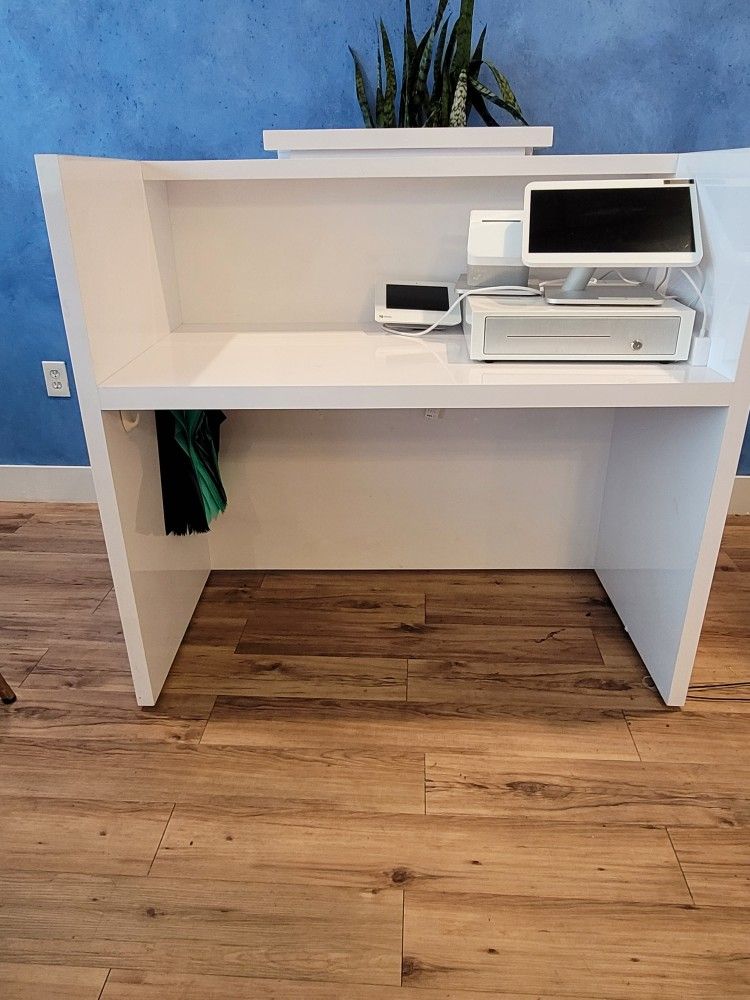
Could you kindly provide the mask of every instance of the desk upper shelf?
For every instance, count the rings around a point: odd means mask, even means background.
[[[298,159],[270,159],[177,161],[144,161],[140,164],[143,179],[148,181],[353,179],[372,178],[507,177],[534,178],[576,176],[584,177],[611,176],[669,176],[675,174],[678,156],[668,153],[651,154],[511,155],[499,153],[469,152],[465,153],[434,155],[427,153],[416,156],[316,156]]]
[[[100,406],[103,410],[184,408],[281,409],[492,408],[727,406],[731,400],[732,383],[711,369],[684,364],[618,363],[478,363],[469,361],[462,333],[433,335],[424,339],[403,339],[374,328],[365,330],[249,331],[240,327],[191,325],[167,335],[99,385]]]

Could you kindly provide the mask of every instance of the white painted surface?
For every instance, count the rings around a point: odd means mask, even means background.
[[[750,476],[738,476],[735,481],[730,503],[729,513],[735,515],[745,515],[750,514]]]
[[[224,181],[229,180],[260,180],[378,178],[511,177],[616,176],[669,176],[675,173],[677,157],[672,153],[649,154],[619,154],[547,155],[536,157],[511,156],[500,154],[481,156],[457,153],[452,154],[382,157],[376,155],[352,157],[341,156],[254,160],[149,161],[141,164],[144,180]]]
[[[43,205],[90,460],[101,519],[137,700],[140,705],[154,705],[170,665],[164,658],[165,645],[173,644],[175,632],[189,620],[200,592],[195,571],[190,586],[182,586],[183,555],[176,550],[174,563],[170,563],[165,546],[155,546],[159,564],[150,578],[139,560],[147,558],[153,511],[134,502],[134,492],[140,481],[134,450],[147,432],[142,426],[139,437],[127,445],[119,440],[126,436],[118,415],[100,413],[92,348],[98,344],[101,370],[107,371],[115,357],[131,356],[133,341],[122,342],[122,327],[115,327],[111,317],[93,336],[87,324],[101,314],[101,298],[122,294],[109,286],[119,280],[116,267],[107,278],[107,265],[93,262],[90,247],[79,245],[89,231],[98,247],[104,235],[96,230],[102,219],[110,218],[108,205],[98,225],[88,214],[100,202],[129,205],[138,217],[141,208],[134,206],[131,171],[120,171],[120,162],[96,161],[88,164],[95,175],[90,205],[79,160],[66,157],[42,156],[36,158]],[[162,611],[175,617],[164,625],[165,637],[155,632],[160,624],[149,617],[148,606],[154,595],[149,581],[158,579],[166,593]],[[152,443],[148,480],[151,502],[159,487]],[[204,579],[208,571],[208,549],[205,539],[200,540],[203,547]],[[146,270],[144,296],[152,291],[151,278]],[[92,279],[92,271],[105,283],[98,289]],[[72,170],[73,183],[66,187],[64,178]],[[83,224],[71,227],[68,221],[76,219]],[[108,421],[109,447],[103,424]],[[148,245],[139,249],[147,254]]]
[[[230,504],[209,535],[213,568],[453,568],[590,567],[593,563],[612,421],[612,411],[447,410],[441,419],[427,421],[422,411],[400,411],[231,413],[222,428],[222,469]]]
[[[128,577],[133,600],[119,600],[123,589],[116,581],[116,590],[123,626],[137,638],[127,645],[139,704],[154,705],[204,586],[210,567],[207,535],[180,537],[165,535],[156,436],[153,413],[143,413],[137,427],[128,433],[124,430],[118,413],[104,413],[103,420],[109,464],[112,470],[118,521],[121,526],[126,563],[118,568],[119,575]]]
[[[40,178],[92,465],[138,698],[145,705],[155,698],[209,566],[206,539],[165,539],[158,534],[159,497],[152,422],[147,416],[129,438],[111,408],[206,407],[261,409],[359,409],[358,413],[234,413],[226,434],[226,478],[237,499],[210,539],[216,564],[361,565],[371,563],[446,565],[596,565],[668,702],[679,705],[684,699],[750,402],[750,360],[747,345],[750,152],[680,156],[679,173],[699,178],[712,349],[709,367],[633,365],[469,365],[460,335],[415,343],[362,328],[374,305],[370,293],[397,269],[406,277],[452,279],[463,267],[469,209],[516,207],[525,181],[532,178],[672,175],[679,167],[676,156],[531,157],[465,154],[335,157],[257,161],[132,164],[41,157]],[[418,407],[456,408],[442,420],[422,425]],[[598,556],[591,554],[606,464]],[[612,418],[615,432],[608,464],[606,443]],[[409,413],[363,411],[407,407]]]
[[[706,289],[712,342],[711,363],[734,380],[725,410],[693,410],[680,419],[680,411],[619,411],[616,416],[602,518],[599,548],[595,567],[668,705],[682,705],[685,700],[731,494],[750,403],[750,345],[747,337],[750,287],[750,150],[691,154],[679,157],[679,174],[697,178],[705,247]]]
[[[94,502],[95,494],[91,469],[87,466],[48,466],[6,465],[0,467],[0,501],[79,502]]]
[[[727,414],[727,409],[657,410],[621,410],[616,413],[603,505],[599,544],[594,567],[666,703],[676,705],[684,703],[703,616],[690,616],[691,596]]]
[[[79,293],[86,326],[86,336],[95,378],[102,380],[132,359],[170,329],[157,263],[151,227],[139,163],[130,161],[61,157],[59,161],[67,219],[75,252],[75,268]],[[57,158],[39,157],[38,162]]]
[[[217,407],[261,409],[463,407],[573,407],[726,405],[732,391],[731,383],[708,368],[695,368],[683,363],[544,363],[482,364],[470,362],[462,332],[406,340],[374,328],[370,330],[242,333],[217,331],[179,332],[164,338],[99,386],[101,406],[106,409]]]
[[[340,155],[377,152],[389,154],[405,152],[412,154],[428,151],[442,150],[452,152],[474,151],[478,153],[521,152],[534,148],[551,147],[553,140],[552,126],[501,126],[496,128],[460,128],[442,127],[426,129],[420,128],[378,128],[291,130],[272,129],[263,131],[264,150],[277,151],[279,156],[301,156],[315,154]]]

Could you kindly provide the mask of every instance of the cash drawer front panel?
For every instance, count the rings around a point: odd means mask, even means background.
[[[675,316],[647,318],[630,318],[617,316],[584,318],[579,316],[556,317],[553,323],[548,318],[525,316],[489,317],[485,321],[484,351],[486,355],[565,355],[590,353],[600,355],[674,355],[677,347],[680,319]],[[638,349],[633,349],[634,342],[643,345]]]

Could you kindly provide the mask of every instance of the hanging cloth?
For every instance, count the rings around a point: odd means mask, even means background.
[[[224,412],[199,410],[170,410],[155,412],[165,526],[166,533],[180,535],[208,532],[211,521],[226,508],[227,500],[221,479],[218,461],[220,438],[220,425],[226,418]]]

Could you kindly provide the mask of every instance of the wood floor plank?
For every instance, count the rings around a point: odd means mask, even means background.
[[[265,571],[247,570],[211,570],[206,585],[206,590],[211,591],[215,588],[231,588],[256,589],[261,586],[265,575]],[[210,594],[204,593],[204,599],[212,599]]]
[[[0,631],[0,671],[10,685],[17,688],[28,676],[47,651],[47,647],[40,644],[27,643],[6,639]]]
[[[619,628],[620,621],[600,583],[592,571],[569,572],[563,571],[537,572],[518,571],[504,574],[493,582],[470,586],[440,585],[433,582],[426,590],[426,619],[427,623],[504,625],[515,626],[539,626],[548,628],[605,626]]]
[[[108,802],[79,799],[57,799],[32,796],[18,797],[4,794],[0,822],[0,842],[2,846],[4,872],[18,870],[72,872],[90,874],[147,875],[172,809],[171,803],[123,802]]]
[[[87,554],[83,559],[80,553],[23,551],[19,552],[0,550],[0,581],[3,586],[14,587],[20,591],[26,587],[45,587],[50,589],[56,586],[65,589],[61,596],[77,588],[103,590],[102,597],[112,586],[110,570],[106,555]]]
[[[425,619],[425,598],[421,591],[410,591],[323,593],[306,589],[295,590],[289,589],[280,595],[265,592],[261,589],[247,592],[245,604],[229,604],[231,608],[241,608],[248,613],[248,618],[261,624],[267,614],[272,621],[285,620],[293,622],[300,616],[320,624],[320,630],[324,632],[340,628],[369,627],[381,624],[394,626],[413,625],[423,626]],[[209,600],[201,602],[202,611],[209,612],[213,603]]]
[[[33,511],[29,509],[27,505],[4,503],[0,503],[0,536],[7,536],[14,534],[18,529],[30,520],[33,515]],[[4,548],[5,537],[0,538],[0,546]]]
[[[110,974],[101,1000],[487,1000],[487,992],[421,989],[395,986],[379,986],[349,983],[345,984],[308,982],[237,977],[166,974],[114,969]],[[570,1000],[558,994],[544,996],[493,991],[492,996],[499,1000]],[[575,1000],[595,1000],[578,993]]]
[[[728,518],[722,541],[722,548],[741,571],[750,572],[750,525],[747,518],[735,517]]]
[[[568,592],[584,589],[588,595],[605,596],[594,573],[588,570],[563,571],[557,570],[349,570],[345,571],[327,570],[305,570],[301,571],[266,571],[261,586],[262,593],[280,595],[287,592],[302,593],[330,593],[347,594],[358,593],[417,592],[429,595],[478,588],[495,588],[517,590],[526,584],[530,589],[543,586],[559,593],[562,588],[567,588]]]
[[[715,575],[706,611],[703,629],[705,633],[720,632],[718,633],[735,632],[746,637],[746,641],[750,644],[750,572],[740,572],[729,574],[719,572]]]
[[[691,902],[667,834],[663,829],[581,826],[562,829],[556,824],[498,821],[463,817],[314,814],[309,813],[261,815],[249,810],[176,807],[151,870],[153,875],[173,877],[230,878],[256,882],[338,885],[376,889],[392,886],[434,892],[456,892],[649,902]]]
[[[109,801],[138,801],[250,806],[260,809],[336,809],[365,812],[424,813],[424,756],[416,753],[380,752],[265,750],[202,747],[178,742],[166,748],[126,743],[114,750],[100,741],[70,743],[16,740],[3,742],[0,751],[0,786],[6,794],[75,798],[84,788],[87,797]]]
[[[670,835],[679,861],[696,904],[700,906],[733,906],[750,907],[750,828],[743,828],[714,831],[695,829],[670,829]]]
[[[632,736],[643,761],[702,762],[735,767],[750,767],[750,713],[711,713],[687,711],[678,711],[658,713],[645,713],[628,711],[626,715]]]
[[[518,900],[486,896],[430,895],[418,891],[406,893],[404,935],[404,982],[410,985],[459,989],[524,991],[533,994],[557,991],[575,998],[581,990],[614,1000],[692,1000],[714,998],[745,1000],[750,993],[750,949],[747,930],[750,912],[729,908],[702,910],[687,906],[654,906]]]
[[[448,659],[409,659],[408,664],[408,697],[410,701],[454,702],[461,705],[480,704],[507,705],[520,702],[572,707],[637,708],[661,709],[664,705],[647,678],[644,667],[632,663],[615,661],[589,665],[584,663],[553,663],[513,662],[452,658]]]
[[[246,621],[246,616],[242,613],[233,613],[231,608],[225,609],[219,606],[220,613],[207,615],[196,612],[187,629],[183,641],[182,649],[186,646],[214,647],[229,652],[234,652],[242,636]]]
[[[691,679],[691,686],[714,683],[719,684],[750,679],[750,638],[732,633],[718,633],[704,632],[701,637]]]
[[[176,880],[157,878],[93,877],[15,873],[5,875],[0,922],[5,958],[22,962],[31,951],[39,963],[55,964],[64,946],[67,952],[66,964],[119,966],[165,972],[222,974],[399,985],[403,896],[400,891],[366,892],[346,888],[252,885],[224,881]]]
[[[24,694],[27,695],[38,690],[67,692],[89,690],[123,692],[133,696],[133,684],[124,641],[120,636],[107,641],[99,640],[80,641],[64,640],[51,644],[24,682]]]
[[[415,658],[445,657],[455,655],[468,658],[489,657],[512,661],[601,663],[591,629],[586,628],[547,628],[477,625],[468,628],[462,625],[419,624],[406,621],[401,623],[372,621],[353,614],[335,622],[327,612],[286,606],[280,599],[279,604],[251,610],[237,648],[237,653],[271,655],[389,656]]]
[[[750,714],[750,679],[743,681],[738,679],[720,682],[690,684],[685,708],[692,713],[702,714],[708,712]]]
[[[534,705],[498,706],[413,703],[375,703],[363,701],[238,698],[219,697],[201,740],[204,745],[271,747],[399,748],[405,750],[460,750],[483,753],[502,746],[508,754],[533,757],[548,756],[637,760],[637,756],[621,712],[591,709],[572,710]]]
[[[90,1000],[99,1000],[107,975],[107,969],[79,968],[61,965],[43,965],[0,962],[0,980],[3,1000]]]
[[[121,626],[95,617],[90,606],[83,609],[66,604],[63,599],[44,610],[26,608],[13,611],[0,604],[0,633],[6,641],[10,641],[49,646],[59,642],[110,642],[123,639]]]
[[[475,755],[427,752],[426,759],[426,806],[428,814],[457,814],[567,823],[659,824],[716,828],[750,823],[750,770],[728,766],[718,770],[714,765],[645,763],[628,761],[538,760],[509,759],[504,755]]]
[[[198,743],[214,703],[214,695],[164,694],[154,708],[139,708],[131,691],[106,691],[87,689],[54,689],[50,691],[25,686],[19,692],[18,701],[0,714],[0,739],[64,740],[102,741],[109,744],[144,743],[170,744],[175,742]]]
[[[348,698],[381,701],[406,699],[407,660],[403,659],[368,657],[283,657],[240,655],[214,646],[182,645],[163,690],[170,692],[188,692],[248,696],[299,698]]]

